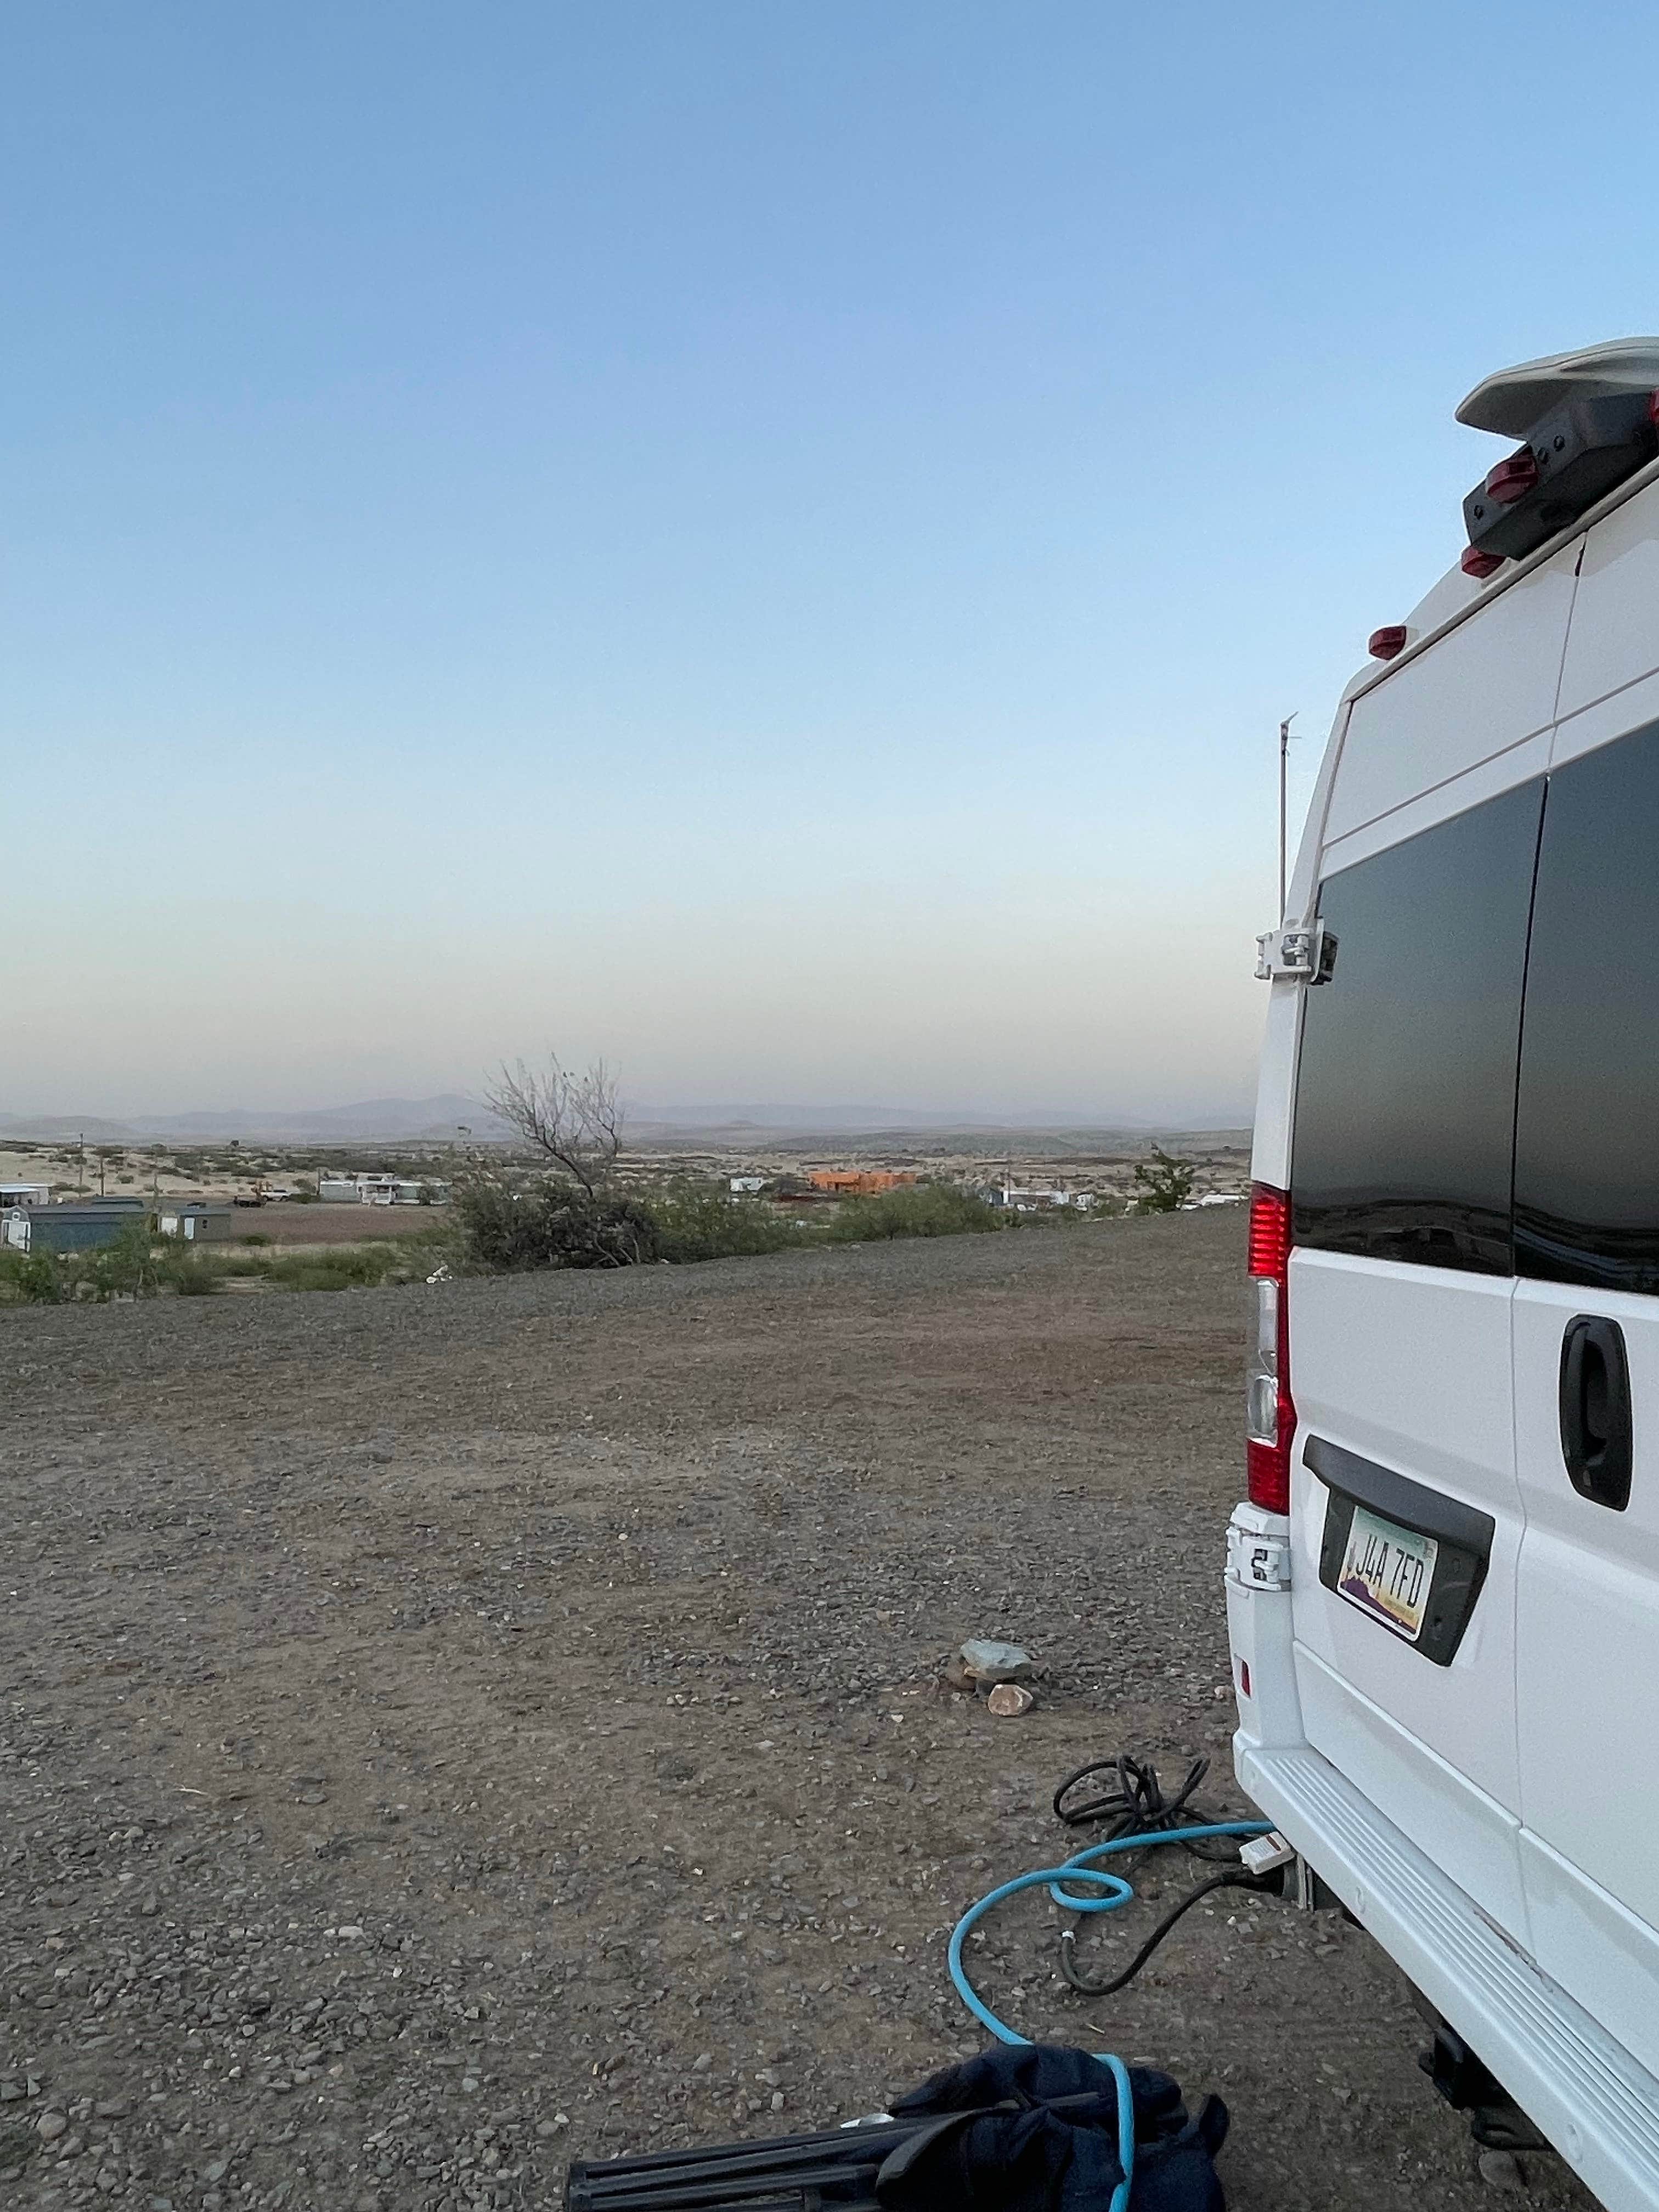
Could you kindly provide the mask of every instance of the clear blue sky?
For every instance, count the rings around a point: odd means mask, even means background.
[[[1460,495],[1501,449],[1450,420],[1480,374],[1525,356],[1656,326],[1652,97],[1659,18],[1630,8],[1128,9],[1040,0],[689,0],[248,6],[92,3],[10,11],[0,50],[3,349],[6,1046],[0,1110],[307,1104],[472,1085],[504,1054],[608,1052],[639,1099],[864,1100],[1036,1113],[1213,1115],[1244,1104],[1261,1010],[1249,939],[1273,917],[1274,726],[1299,708],[1304,793],[1336,696],[1376,623],[1398,618],[1458,551]]]

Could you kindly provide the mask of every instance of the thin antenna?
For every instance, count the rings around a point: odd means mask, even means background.
[[[1291,723],[1297,717],[1294,712],[1279,724],[1279,914],[1281,924],[1285,917],[1287,892],[1287,757],[1291,734]]]

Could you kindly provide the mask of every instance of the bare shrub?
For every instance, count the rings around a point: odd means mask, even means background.
[[[485,1087],[484,1098],[490,1109],[557,1170],[592,1197],[610,1179],[622,1148],[624,1119],[616,1078],[600,1060],[580,1074],[565,1067],[555,1054],[550,1054],[544,1068],[534,1069],[520,1059],[510,1068],[503,1064],[495,1082]]]

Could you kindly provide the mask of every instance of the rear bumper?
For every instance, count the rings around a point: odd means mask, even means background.
[[[1659,2212],[1659,2082],[1480,1912],[1468,1897],[1319,1753],[1306,1745],[1268,1747],[1241,1732],[1235,1740],[1236,1771],[1247,1793],[1495,2075],[1610,2212]]]

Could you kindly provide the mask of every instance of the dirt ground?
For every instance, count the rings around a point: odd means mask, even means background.
[[[1231,1802],[1220,1534],[1239,1481],[1243,1222],[1216,1213],[640,1271],[302,1296],[16,1310],[0,1316],[3,1556],[0,2203],[185,2209],[553,2205],[568,2158],[822,2125],[867,2110],[978,2041],[949,1986],[943,1953],[954,1919],[986,1887],[1077,1846],[1048,1810],[1054,1784],[1083,1759],[1133,1747],[1173,1771],[1207,1752]],[[1424,2082],[1406,1987],[1366,1937],[1336,1917],[1241,1898],[1194,1913],[1129,1991],[1090,2006],[1056,1977],[1054,1911],[1037,1892],[997,1915],[972,1964],[987,1997],[1031,2034],[1152,2059],[1233,2108],[1224,2172],[1236,2212],[1446,2212],[1484,2194],[1465,2130]],[[1008,1721],[936,1685],[940,1655],[973,1632],[1025,1642],[1049,1670],[1037,1710]],[[1535,2206],[1589,2202],[1546,2160],[1528,2162]],[[1084,1950],[1121,1956],[1147,1907]],[[1150,1886],[1167,1899],[1194,1878],[1174,1854]]]

